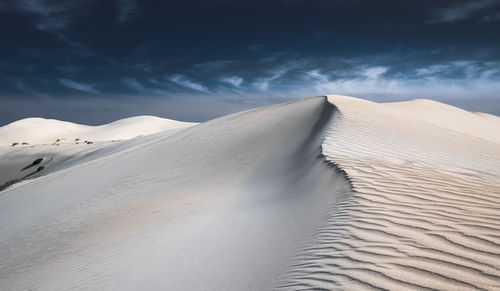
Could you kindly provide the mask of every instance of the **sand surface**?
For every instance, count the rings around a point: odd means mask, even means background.
[[[486,118],[435,101],[421,100],[391,104],[380,104],[343,96],[329,96],[328,100],[337,106],[338,114],[322,145],[325,158],[345,170],[352,184],[352,194],[336,206],[326,224],[319,230],[317,240],[302,251],[302,259],[291,272],[292,282],[282,285],[291,289],[316,287],[317,288],[359,290],[383,289],[396,290],[499,290],[500,283],[500,144],[496,142],[500,135],[499,117],[490,116]]]
[[[150,116],[137,116],[116,121],[109,124],[98,126],[89,126],[49,119],[37,118],[29,118],[17,121],[0,128],[0,185],[14,179],[30,179],[34,178],[95,159],[126,149],[130,150],[136,147],[141,146],[158,138],[164,138],[185,128],[196,125],[197,123],[182,122]],[[26,145],[21,142],[13,147],[12,141],[24,141]],[[38,159],[42,159],[41,163],[34,165],[33,162]],[[40,166],[44,167],[44,171],[37,171]],[[148,136],[137,140],[133,139],[144,136]]]
[[[41,144],[64,143],[74,143],[77,138],[80,142],[89,141],[105,141],[129,139],[142,135],[147,135],[173,129],[186,127],[194,125],[196,123],[183,122],[151,116],[137,116],[119,120],[108,124],[97,126],[91,126],[56,120],[52,119],[38,118],[27,118],[11,123],[0,128],[0,146],[12,145],[14,143],[19,143],[18,147],[22,147],[24,142],[30,145]]]
[[[0,167],[2,180],[15,166],[8,160],[23,159],[23,165],[51,146],[61,152],[49,170],[40,177],[15,184],[0,193],[0,290],[223,290],[314,289],[365,290],[494,290],[500,288],[500,118],[491,115],[472,113],[439,103],[425,100],[380,104],[343,96],[311,98],[234,114],[196,125],[190,124],[121,142],[97,142],[82,149],[82,144],[48,145],[13,150],[10,146],[2,147]],[[115,126],[116,130],[126,132],[125,125]]]

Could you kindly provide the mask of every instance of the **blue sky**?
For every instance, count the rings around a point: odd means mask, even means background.
[[[202,121],[232,112],[319,94],[343,94],[379,101],[393,101],[417,98],[428,98],[460,106],[467,109],[500,114],[500,0],[454,1],[418,1],[304,0],[228,1],[224,0],[146,1],[125,0],[107,1],[63,1],[17,0],[0,2],[0,105],[0,126],[21,118],[36,116],[61,119],[90,124],[98,124],[133,115],[150,114],[182,120]]]

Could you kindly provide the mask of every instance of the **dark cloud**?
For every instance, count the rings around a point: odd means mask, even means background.
[[[483,12],[482,15],[487,14],[486,16],[482,16],[488,18],[492,16],[488,15],[491,11],[483,11],[494,7],[497,11],[500,6],[500,0],[476,0],[474,1],[458,1],[451,6],[439,9],[436,11],[434,19],[429,20],[429,22],[451,22],[464,20],[474,16],[477,12]]]
[[[325,93],[348,94],[375,100],[398,100],[421,97],[448,101],[454,98],[500,100],[500,48],[499,27],[500,3],[496,0],[462,1],[447,0],[431,1],[353,1],[307,0],[207,1],[196,0],[174,1],[131,0],[91,1],[12,0],[1,2],[0,11],[0,102],[18,100],[27,104],[42,97],[64,100],[103,112],[98,106],[116,103],[114,116],[119,116],[122,100],[155,99],[181,100],[187,96],[198,96],[207,104],[212,101],[218,103],[224,95],[224,103],[254,105]],[[7,113],[5,105],[0,107],[0,124],[13,121]],[[214,116],[222,112],[213,112],[199,115]],[[216,106],[205,106],[205,110],[215,110]],[[133,106],[124,110],[133,115]],[[90,113],[88,123],[93,123]]]
[[[134,0],[116,0],[116,5],[118,13],[117,20],[117,21],[121,22],[125,22],[131,18],[138,7],[138,3]]]

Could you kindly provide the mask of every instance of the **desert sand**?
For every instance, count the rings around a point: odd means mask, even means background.
[[[100,126],[91,126],[83,125],[51,119],[37,118],[29,118],[17,121],[0,128],[0,156],[2,160],[0,164],[0,185],[14,179],[34,178],[94,159],[107,155],[125,148],[132,149],[135,141],[123,142],[145,135],[153,135],[160,132],[163,138],[189,126],[194,126],[198,123],[183,122],[151,116],[137,116],[120,120]],[[150,136],[137,142],[142,145],[154,137]],[[38,159],[43,159],[39,164],[33,165],[32,162]],[[45,167],[43,171],[37,172],[39,166]]]
[[[55,142],[64,143],[72,143],[77,139],[82,142],[86,140],[91,141],[106,141],[128,139],[142,135],[146,135],[172,129],[188,127],[196,123],[183,122],[151,116],[137,116],[119,120],[111,123],[99,126],[94,126],[82,125],[70,122],[41,118],[27,118],[11,123],[0,128],[0,146],[9,145],[17,141],[21,146],[23,141],[29,145],[38,144],[50,144]]]
[[[280,289],[375,290],[500,290],[500,118],[486,114],[469,112],[434,101],[422,100],[394,103],[376,103],[350,97],[332,95],[314,97],[229,115],[199,124],[180,123],[152,118],[127,120],[100,127],[89,127],[49,120],[46,131],[33,129],[38,122],[24,120],[0,128],[0,179],[5,180],[14,176],[42,154],[46,168],[33,177],[0,191],[0,290],[256,290]],[[60,137],[94,140],[96,144],[52,143]],[[26,140],[31,146],[10,146],[14,140]]]

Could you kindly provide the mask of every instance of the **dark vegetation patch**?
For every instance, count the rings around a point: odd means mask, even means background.
[[[23,181],[25,179],[19,178],[15,179],[12,179],[8,181],[1,185],[0,186],[0,191],[2,191],[12,185],[19,182]]]
[[[39,158],[35,160],[30,164],[21,169],[21,171],[23,171],[35,166],[39,164],[43,161],[43,158]]]

